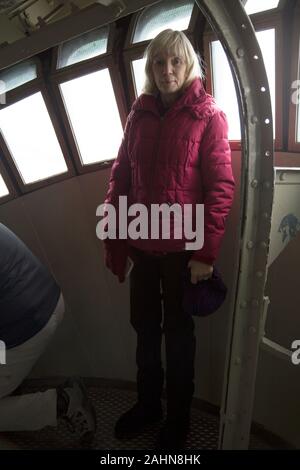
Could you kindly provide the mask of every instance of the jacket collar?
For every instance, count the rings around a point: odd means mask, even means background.
[[[214,103],[214,99],[205,92],[201,78],[196,78],[186,89],[182,95],[176,101],[167,111],[169,115],[175,113],[184,108],[186,109],[197,119],[203,118],[204,106],[209,102]],[[148,111],[153,113],[158,116],[160,116],[159,107],[159,101],[158,96],[142,94],[134,103],[132,109],[135,111]],[[207,108],[207,112],[204,113],[206,115],[209,110]]]

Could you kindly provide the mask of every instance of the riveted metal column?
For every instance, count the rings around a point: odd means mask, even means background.
[[[240,243],[235,258],[234,292],[232,296],[229,332],[222,402],[219,447],[225,449],[244,449],[248,448],[255,389],[256,370],[263,324],[262,317],[267,305],[267,299],[263,297],[267,275],[267,265],[274,184],[272,115],[268,83],[261,53],[253,27],[240,2],[233,0],[195,0],[218,36],[226,52],[233,75],[239,104],[242,136],[242,147],[241,202],[239,231]]]

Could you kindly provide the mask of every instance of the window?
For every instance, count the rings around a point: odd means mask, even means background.
[[[60,84],[62,95],[79,151],[81,159],[81,163],[85,165],[110,159],[115,158],[122,138],[123,132],[115,97],[108,69],[104,69],[87,75],[76,78]]]
[[[73,40],[67,42],[58,47],[58,56],[57,67],[61,68],[96,57],[107,52],[107,48],[109,28],[107,25],[101,28],[83,35]]]
[[[173,0],[167,0],[144,9],[138,19],[137,25],[134,33],[133,42],[134,43],[153,39],[158,33],[165,29],[170,28],[176,30],[184,30],[188,29],[194,4],[194,1],[180,0],[175,1]]]
[[[272,110],[273,118],[273,126],[274,140],[275,138],[275,123],[276,119],[275,96],[275,40],[275,28],[265,30],[256,32],[256,34],[262,54],[266,70],[270,93]]]
[[[218,41],[212,41],[211,46],[212,65],[213,83],[213,94],[218,104],[227,115],[229,127],[229,140],[241,140],[239,111],[235,88],[227,58],[220,42]]]
[[[132,65],[133,69],[135,84],[136,92],[137,97],[141,94],[142,90],[145,80],[145,68],[146,60],[147,59],[144,58],[133,61],[132,60]]]
[[[7,196],[9,193],[8,189],[4,181],[2,176],[1,175],[0,173],[0,197]]]
[[[37,78],[37,72],[36,63],[31,60],[23,63],[18,64],[6,70],[6,69],[0,72],[0,94],[5,93],[22,85],[28,82]]]
[[[212,70],[213,76],[213,93],[217,102],[227,115],[229,124],[229,140],[241,140],[239,112],[234,84],[231,72],[226,55],[219,41],[211,41]],[[260,46],[264,61],[270,90],[273,118],[273,131],[275,137],[275,28],[265,30],[256,32],[257,39]]]
[[[279,3],[279,0],[247,0],[245,6],[246,13],[249,15],[260,12],[265,11],[272,9],[277,8]]]
[[[27,184],[42,180],[67,171],[67,167],[43,99],[42,94],[38,92],[1,110],[0,113],[0,128],[9,150],[24,183]]]

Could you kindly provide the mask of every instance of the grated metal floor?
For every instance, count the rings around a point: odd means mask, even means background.
[[[93,449],[104,450],[112,450],[123,449],[132,450],[136,449],[141,450],[154,450],[157,437],[162,424],[152,425],[140,436],[129,440],[117,440],[114,436],[113,432],[115,423],[119,416],[130,408],[136,402],[136,393],[130,390],[126,390],[104,387],[88,387],[89,396],[96,410],[98,425],[97,432],[92,447]],[[4,439],[2,443],[2,449],[4,440],[15,448],[36,450],[41,449],[45,450],[49,449],[78,449],[82,448],[79,443],[70,432],[65,423],[61,422],[57,428],[51,428],[49,427],[37,432],[30,431],[22,432],[13,432],[0,434],[0,443],[1,441],[1,434]],[[191,430],[187,440],[186,449],[217,449],[219,426],[219,421],[218,416],[193,408],[191,420]],[[271,449],[270,446],[256,436],[251,436],[250,449]],[[30,391],[34,391],[31,387]]]

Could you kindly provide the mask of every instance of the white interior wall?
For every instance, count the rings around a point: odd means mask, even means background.
[[[299,427],[300,407],[299,401],[300,391],[300,365],[294,365],[289,359],[281,359],[266,351],[261,350],[259,358],[256,386],[255,402],[253,419],[294,445],[296,448],[300,448],[300,431]],[[270,298],[270,302],[265,330],[268,338],[290,350],[293,341],[300,338],[300,307],[299,270],[300,231],[296,238],[290,242],[273,263],[269,269],[266,292]]]
[[[105,198],[110,170],[104,170],[75,177],[46,187],[0,206],[0,220],[18,234],[25,242],[51,269],[62,288],[67,304],[66,317],[51,346],[36,366],[33,375],[37,376],[78,374],[89,376],[135,380],[135,334],[129,323],[129,283],[120,284],[115,277],[104,267],[102,242],[97,239],[95,230],[97,221],[96,208]],[[196,395],[207,399],[212,395],[212,402],[218,402],[221,395],[222,373],[226,340],[225,333],[228,301],[213,318],[196,319],[196,329],[198,338],[196,372]],[[226,262],[227,253],[234,250],[232,233],[238,198],[236,198],[236,209],[231,213],[220,259],[220,265],[226,281],[229,287],[233,265]],[[240,159],[236,156],[236,167]]]

